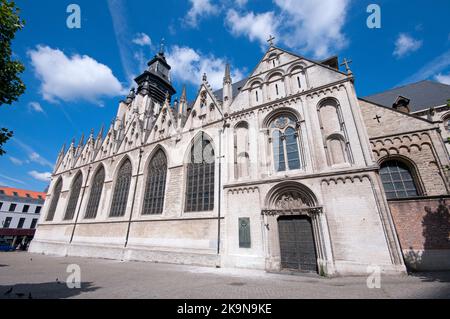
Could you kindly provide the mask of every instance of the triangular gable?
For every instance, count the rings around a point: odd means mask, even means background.
[[[159,113],[157,118],[147,139],[147,143],[152,143],[150,142],[156,141],[172,136],[176,135],[177,133],[176,125],[177,121],[169,105],[166,103],[162,109]]]
[[[95,142],[92,135],[91,135],[81,151],[80,156],[78,156],[76,164],[77,167],[90,163],[94,160],[96,152],[95,151]]]
[[[372,138],[389,135],[403,134],[411,131],[433,129],[437,126],[434,123],[422,118],[374,103],[363,99],[359,99],[359,102],[366,127],[370,138]]]
[[[118,149],[118,153],[124,152],[131,149],[142,146],[144,137],[143,131],[143,127],[142,123],[139,118],[139,113],[134,113],[131,118],[128,122],[125,131],[124,138],[120,141],[120,145]]]
[[[98,151],[95,159],[96,161],[101,160],[114,154],[115,152],[115,146],[117,142],[116,139],[116,133],[114,129],[113,125],[111,125],[102,143],[99,151]]]
[[[217,99],[207,81],[201,84],[197,97],[195,101],[191,107],[191,110],[183,128],[184,131],[188,130],[202,126],[215,121],[220,120],[223,116],[220,102]]]

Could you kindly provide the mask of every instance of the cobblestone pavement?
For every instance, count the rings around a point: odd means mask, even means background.
[[[15,253],[0,253],[0,298],[84,298],[153,298],[198,299],[211,298],[230,299],[325,298],[450,298],[450,273],[425,273],[412,276],[381,276],[381,289],[368,289],[365,277],[350,277],[329,279],[311,275],[291,275],[269,274],[262,271],[211,268],[191,266],[135,262],[125,262],[106,260],[69,257],[54,257],[19,252]],[[80,289],[69,289],[66,284],[68,276],[67,267],[72,264],[80,265],[82,285]]]

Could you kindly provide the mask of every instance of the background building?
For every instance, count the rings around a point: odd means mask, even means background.
[[[0,237],[9,241],[14,247],[22,243],[27,244],[33,238],[35,231],[45,200],[46,195],[45,193],[6,187],[0,187]]]
[[[405,260],[409,268],[415,270],[450,270],[450,246],[449,175],[450,169],[448,160],[450,147],[449,139],[450,135],[450,108],[449,104],[450,94],[450,86],[432,81],[422,81],[393,89],[361,99],[360,103],[370,138],[374,154],[380,166],[380,174],[399,238]]]

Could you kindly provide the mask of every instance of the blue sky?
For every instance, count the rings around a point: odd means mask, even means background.
[[[159,48],[160,39],[164,38],[166,54],[173,68],[172,76],[175,88],[180,92],[183,84],[187,84],[189,99],[194,99],[203,72],[207,72],[210,83],[217,88],[221,85],[225,62],[231,63],[233,79],[237,81],[246,76],[256,66],[267,47],[266,39],[272,34],[276,36],[275,44],[309,58],[322,59],[333,55],[353,59],[351,67],[356,77],[356,91],[361,97],[407,83],[427,79],[435,80],[450,84],[450,29],[448,22],[450,4],[448,0],[421,1],[309,0],[180,0],[150,1],[139,0],[57,1],[46,0],[36,1],[16,0],[26,25],[13,42],[13,54],[27,66],[23,78],[28,90],[17,103],[0,107],[0,127],[7,127],[15,132],[15,136],[6,146],[7,155],[0,157],[0,185],[38,190],[45,189],[58,153],[64,143],[69,144],[73,137],[79,140],[83,131],[87,136],[92,128],[97,132],[103,124],[108,125],[116,113],[118,103],[130,88],[134,76],[138,75]],[[381,6],[381,29],[369,29],[365,23],[369,15],[365,10],[371,2]],[[72,2],[81,7],[81,29],[69,29],[65,23],[69,14],[65,11]]]

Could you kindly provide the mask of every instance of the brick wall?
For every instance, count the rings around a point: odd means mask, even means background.
[[[389,204],[401,245],[403,250],[437,250],[450,249],[450,196],[445,197],[396,201],[390,201]]]

